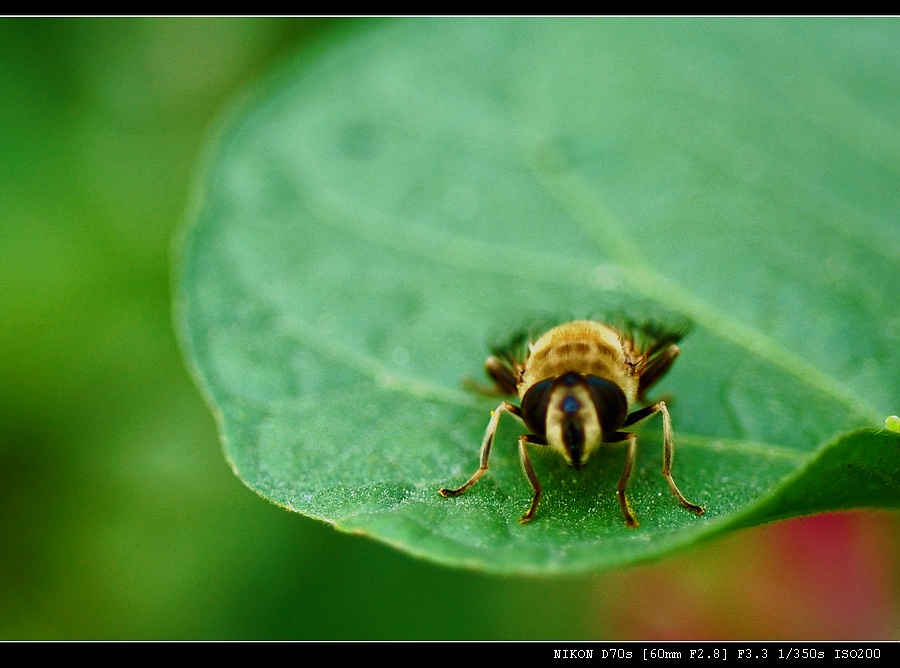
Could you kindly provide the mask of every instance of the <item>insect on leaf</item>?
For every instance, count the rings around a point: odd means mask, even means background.
[[[897,22],[886,20],[475,20],[363,22],[332,34],[249,91],[222,125],[208,152],[177,258],[176,317],[186,356],[217,418],[226,456],[243,483],[278,505],[440,563],[508,573],[567,573],[652,559],[738,527],[825,510],[900,506],[900,433],[882,430],[900,399],[900,224],[900,131]],[[533,522],[518,523],[532,494],[515,447],[523,426],[509,415],[501,415],[488,471],[465,495],[445,500],[437,490],[464,480],[478,467],[481,438],[497,400],[466,391],[460,380],[480,377],[493,334],[528,326],[533,313],[554,313],[565,319],[625,308],[634,302],[651,303],[693,324],[674,366],[652,389],[668,400],[675,443],[674,473],[684,494],[707,510],[702,517],[684,511],[661,476],[663,421],[655,415],[635,426],[639,447],[628,490],[640,528],[624,526],[615,493],[625,456],[624,444],[608,444],[578,473],[554,453],[532,448],[531,460],[545,492]]]

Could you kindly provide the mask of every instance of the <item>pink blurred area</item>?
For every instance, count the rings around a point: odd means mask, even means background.
[[[900,640],[900,563],[898,559],[898,517],[885,513],[856,512],[813,516],[752,529],[658,564],[616,573],[619,599],[611,604],[612,587],[604,586],[602,609],[597,611],[604,627],[613,631],[614,637],[639,640],[787,640]]]

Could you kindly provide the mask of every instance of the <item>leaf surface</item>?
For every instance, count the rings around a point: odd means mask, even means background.
[[[519,20],[408,20],[357,24],[330,37],[253,90],[223,126],[208,157],[179,253],[176,316],[187,356],[218,418],[228,460],[246,485],[281,506],[384,541],[430,560],[499,572],[562,573],[619,565],[653,558],[732,528],[833,509],[900,506],[900,435],[879,430],[900,396],[900,195],[900,71],[895,66],[900,37],[896,22],[873,20]],[[502,419],[488,473],[462,497],[444,500],[436,491],[463,483],[477,468],[481,438],[495,400],[464,392],[460,380],[479,377],[489,342],[537,316],[579,317],[650,303],[695,323],[659,392],[671,395],[677,454],[673,473],[683,492],[708,510],[699,518],[679,507],[661,475],[661,420],[641,424],[639,454],[628,492],[641,527],[626,529],[614,495],[625,452],[612,444],[577,473],[550,452],[531,457],[545,491],[535,522],[519,524],[532,494],[518,462],[515,419]]]

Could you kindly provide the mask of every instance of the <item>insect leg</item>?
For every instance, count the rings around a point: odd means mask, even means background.
[[[659,403],[637,410],[628,415],[621,426],[626,427],[636,423],[660,411],[659,404],[664,402],[659,402]]]
[[[647,367],[643,369],[640,375],[638,394],[638,400],[643,401],[645,394],[650,388],[654,384],[665,375],[680,353],[680,348],[673,343],[660,354],[650,361]]]
[[[660,401],[655,404],[633,412],[627,417],[622,426],[628,426],[658,412],[662,412],[663,418],[664,445],[663,474],[667,481],[672,492],[680,502],[682,506],[698,515],[702,514],[705,510],[700,506],[692,503],[686,499],[677,486],[671,473],[674,456],[674,445],[673,432],[670,415],[664,401]]]
[[[479,469],[473,474],[469,480],[460,487],[455,489],[442,488],[439,492],[443,497],[451,497],[461,495],[476,482],[487,469],[491,449],[494,438],[499,422],[500,417],[503,412],[509,412],[516,416],[520,416],[520,409],[516,406],[503,400],[499,405],[491,414],[491,419],[488,424],[483,440],[481,450],[481,460]]]
[[[701,506],[692,503],[687,500],[678,488],[671,474],[671,470],[674,457],[674,452],[673,431],[671,423],[671,419],[665,403],[661,401],[656,404],[663,415],[664,437],[664,449],[663,472],[672,492],[678,499],[682,506],[698,515],[703,514],[704,510]]]
[[[485,363],[485,372],[494,383],[490,385],[485,385],[469,378],[463,381],[464,386],[470,390],[486,396],[496,396],[515,395],[517,391],[517,378],[514,370],[495,356],[489,356]]]
[[[498,389],[506,394],[515,395],[517,391],[517,378],[513,371],[496,357],[490,355],[485,362],[485,370],[487,374],[495,383]]]
[[[634,528],[640,525],[634,516],[627,499],[626,492],[627,486],[633,467],[636,455],[637,445],[637,435],[633,433],[616,432],[608,442],[618,442],[623,440],[627,440],[627,447],[625,465],[622,475],[617,485],[617,495],[622,514],[626,523],[629,528]]]
[[[537,445],[547,445],[547,441],[534,435],[522,434],[518,439],[520,458],[527,477],[533,489],[534,494],[530,508],[521,519],[522,523],[529,522],[534,516],[537,509],[542,492],[542,488],[531,464],[528,455],[526,445],[529,443]]]

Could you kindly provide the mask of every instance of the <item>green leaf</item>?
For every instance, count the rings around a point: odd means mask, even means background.
[[[222,129],[197,189],[197,202],[181,242],[176,309],[186,353],[218,419],[227,457],[244,483],[274,503],[438,562],[500,572],[565,573],[650,559],[733,528],[833,509],[900,506],[900,434],[879,430],[900,399],[900,106],[900,28],[890,20],[408,20],[352,24],[289,64],[251,93]],[[694,329],[659,391],[671,395],[677,452],[673,473],[685,495],[707,509],[701,518],[681,509],[661,476],[661,420],[641,423],[638,460],[628,492],[641,526],[630,531],[622,520],[614,492],[625,458],[621,445],[611,445],[577,473],[551,452],[531,457],[545,493],[534,522],[518,523],[532,496],[516,452],[517,421],[503,417],[488,471],[465,495],[445,500],[437,489],[462,484],[478,467],[480,442],[495,400],[464,392],[460,380],[479,377],[489,341],[539,315],[577,317],[630,305],[649,302],[693,321]]]

